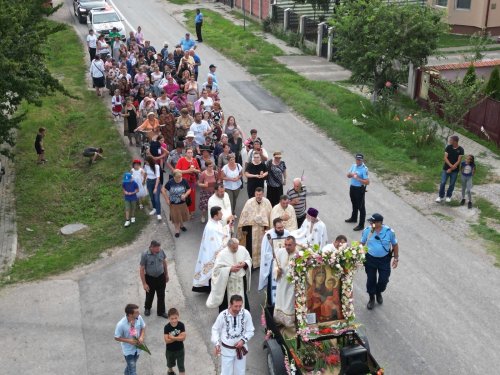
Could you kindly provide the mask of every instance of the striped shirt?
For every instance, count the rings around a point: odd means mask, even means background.
[[[295,211],[297,218],[299,218],[303,217],[306,213],[306,202],[307,190],[305,185],[302,185],[301,191],[297,192],[294,188],[288,189],[287,194],[291,202],[294,198],[299,198],[299,203],[295,205],[294,206]]]

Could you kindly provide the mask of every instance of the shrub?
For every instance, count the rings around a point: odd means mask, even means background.
[[[496,100],[500,100],[500,70],[498,66],[496,66],[493,70],[491,74],[485,89],[485,93],[492,98]]]
[[[471,86],[475,84],[476,80],[476,74],[475,69],[473,64],[470,64],[470,65],[463,79],[463,83],[468,86]]]

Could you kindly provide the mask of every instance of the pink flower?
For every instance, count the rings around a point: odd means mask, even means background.
[[[392,87],[392,83],[389,81],[388,80],[385,84],[385,87],[388,88]]]

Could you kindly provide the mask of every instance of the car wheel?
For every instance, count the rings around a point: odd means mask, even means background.
[[[81,15],[79,15],[79,22],[82,24],[86,23],[86,18]]]

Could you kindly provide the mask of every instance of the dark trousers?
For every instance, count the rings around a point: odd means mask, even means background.
[[[350,192],[349,192],[352,205],[352,209],[351,220],[357,220],[358,216],[358,210],[359,212],[359,224],[362,225],[364,224],[366,216],[365,201],[365,190],[366,190],[365,186],[358,187],[350,185]]]
[[[268,183],[267,188],[267,198],[270,202],[272,206],[273,207],[279,203],[281,195],[283,195],[283,186],[275,187],[271,187]]]
[[[367,281],[366,285],[368,294],[373,295],[384,292],[387,286],[391,272],[391,268],[390,264],[391,260],[391,256],[389,255],[382,257],[374,257],[369,254],[366,254],[365,269],[367,276]],[[378,281],[377,278],[377,272],[378,274]]]
[[[157,315],[160,315],[166,312],[165,305],[165,292],[166,284],[165,275],[163,274],[157,277],[150,276],[146,274],[145,278],[150,290],[146,293],[145,304],[145,309],[151,309],[155,294],[156,292],[157,298]]]
[[[305,220],[306,219],[306,215],[305,215],[301,217],[297,217],[297,222],[298,228],[300,228]]]
[[[202,22],[200,22],[195,24],[197,39],[197,41],[202,42]]]
[[[91,63],[94,59],[96,54],[96,48],[88,48],[89,53],[90,57],[90,58]]]

